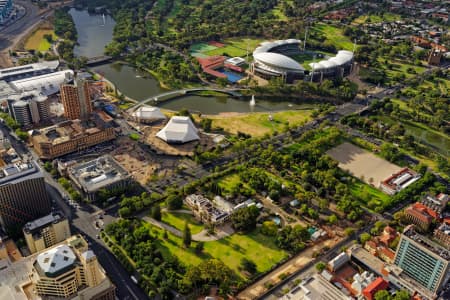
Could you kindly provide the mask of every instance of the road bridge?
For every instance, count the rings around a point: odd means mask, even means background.
[[[90,66],[97,65],[110,62],[112,60],[112,56],[102,55],[104,56],[100,56],[89,58],[88,59],[86,63],[87,66]]]

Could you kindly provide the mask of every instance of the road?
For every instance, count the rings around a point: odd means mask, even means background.
[[[37,6],[32,4],[31,1],[16,0],[15,3],[25,8],[25,15],[20,19],[15,22],[4,28],[0,32],[0,49],[1,59],[0,63],[2,67],[6,67],[11,65],[8,58],[8,50],[11,48],[22,38],[29,32],[42,20],[41,16],[46,18],[48,11],[40,12]]]

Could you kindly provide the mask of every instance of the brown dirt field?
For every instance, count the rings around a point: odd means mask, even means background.
[[[339,162],[339,167],[344,170],[347,171],[354,176],[363,180],[364,182],[378,186],[380,182],[402,169],[402,168],[387,161],[367,151],[352,144],[346,142],[328,151],[326,153]],[[369,182],[369,178],[373,178],[373,183]]]

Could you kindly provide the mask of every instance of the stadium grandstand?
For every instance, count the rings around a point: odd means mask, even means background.
[[[280,40],[272,42],[264,42],[254,50],[253,55],[254,61],[251,65],[251,72],[261,77],[268,79],[275,77],[280,77],[287,82],[291,82],[297,79],[302,79],[305,74],[305,70],[298,62],[288,56],[299,54],[301,53],[300,46],[302,41],[295,39],[288,39],[286,40]]]
[[[351,73],[354,57],[354,53],[350,51],[344,50],[340,50],[335,57],[328,58],[317,63],[311,63],[309,64],[312,69],[312,76],[314,76],[314,79],[322,81],[323,77],[342,77]]]

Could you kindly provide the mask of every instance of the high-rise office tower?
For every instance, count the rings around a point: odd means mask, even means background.
[[[89,118],[89,116],[92,112],[92,105],[90,97],[89,87],[89,83],[85,80],[76,78],[74,84],[61,84],[61,101],[63,105],[64,109],[64,113],[65,117],[71,120],[79,119],[84,120]]]
[[[21,162],[8,165],[0,169],[0,225],[6,230],[14,228],[19,229],[27,222],[51,213],[51,201],[46,191],[44,177],[40,170],[34,162]]]
[[[419,283],[424,287],[434,293],[439,292],[449,280],[450,276],[450,251],[414,231],[414,226],[411,225],[405,228],[398,245],[395,257],[395,264],[401,268],[405,274]]]

